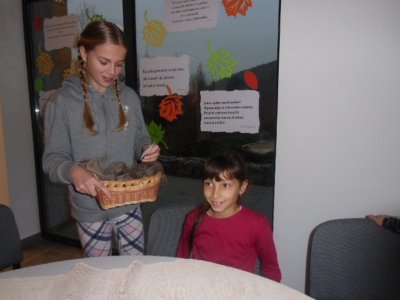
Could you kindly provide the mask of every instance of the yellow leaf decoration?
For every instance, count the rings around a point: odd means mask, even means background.
[[[148,48],[150,45],[156,46],[160,46],[163,44],[165,36],[166,36],[168,32],[161,21],[157,20],[153,20],[149,21],[147,18],[147,9],[144,14],[144,17],[147,24],[142,31],[144,41],[145,40]]]
[[[64,71],[63,78],[65,78],[70,74],[74,74],[78,75],[78,73],[75,67],[76,59],[72,59],[70,64],[70,68],[69,68],[65,70]]]
[[[37,65],[40,73],[48,75],[51,74],[54,64],[50,55],[46,53],[41,51],[41,45],[43,44],[39,44],[39,52],[40,54],[37,60]]]
[[[222,78],[227,78],[231,77],[234,72],[235,67],[237,63],[237,61],[235,57],[231,55],[229,51],[223,49],[213,52],[211,48],[211,41],[208,41],[207,48],[211,56],[206,63],[208,69],[212,74],[214,79]]]

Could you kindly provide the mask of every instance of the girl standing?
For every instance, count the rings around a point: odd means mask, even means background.
[[[139,98],[133,90],[117,80],[122,71],[127,51],[127,44],[124,34],[115,24],[104,21],[95,21],[88,24],[81,34],[78,43],[80,65],[79,76],[70,75],[64,80],[60,89],[56,91],[46,108],[45,119],[45,147],[43,157],[43,171],[49,175],[51,181],[68,185],[72,216],[76,219],[81,243],[86,256],[100,256],[111,255],[111,237],[112,231],[116,235],[120,254],[125,255],[143,254],[144,248],[143,227],[140,205],[130,205],[104,210],[98,205],[96,198],[96,187],[104,191],[108,197],[112,196],[102,183],[92,173],[88,171],[79,163],[94,157],[101,157],[105,168],[112,162],[121,161],[130,166],[138,161],[143,151],[152,144],[143,119]],[[141,162],[153,162],[159,157],[160,149],[156,144]]]
[[[193,258],[221,264],[254,273],[257,257],[261,262],[261,269],[264,276],[280,283],[281,277],[272,232],[267,218],[242,206],[238,202],[248,186],[248,182],[245,178],[245,170],[243,161],[237,153],[227,151],[223,151],[212,156],[206,160],[203,168],[204,194],[206,202],[188,214],[185,222],[182,236],[178,248],[177,256],[183,258]]]

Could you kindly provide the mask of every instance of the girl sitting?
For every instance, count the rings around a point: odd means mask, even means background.
[[[187,215],[177,252],[177,256],[181,258],[193,258],[212,262],[236,268],[250,272],[254,272],[257,258],[261,260],[261,271],[264,276],[280,283],[281,274],[277,259],[277,255],[273,239],[273,235],[267,217],[261,215],[240,205],[238,202],[248,186],[248,182],[245,178],[245,172],[244,163],[237,153],[229,151],[224,151],[213,155],[207,159],[203,167],[204,193],[206,202],[192,211]]]

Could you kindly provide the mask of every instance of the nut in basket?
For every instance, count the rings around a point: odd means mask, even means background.
[[[156,200],[161,182],[162,173],[158,172],[156,175],[149,177],[145,177],[138,179],[134,179],[119,181],[101,181],[110,192],[111,194],[111,199],[107,198],[103,191],[97,188],[96,187],[97,194],[96,198],[102,208],[107,209],[125,205],[136,204],[146,202],[152,202]]]

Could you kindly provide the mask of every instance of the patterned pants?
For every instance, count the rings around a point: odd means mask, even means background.
[[[77,225],[81,243],[83,249],[86,257],[111,256],[112,252],[111,245],[112,231],[117,238],[118,244],[118,250],[120,255],[143,255],[144,249],[144,242],[142,216],[140,206],[131,211],[114,219],[106,221],[93,223],[77,221]]]

